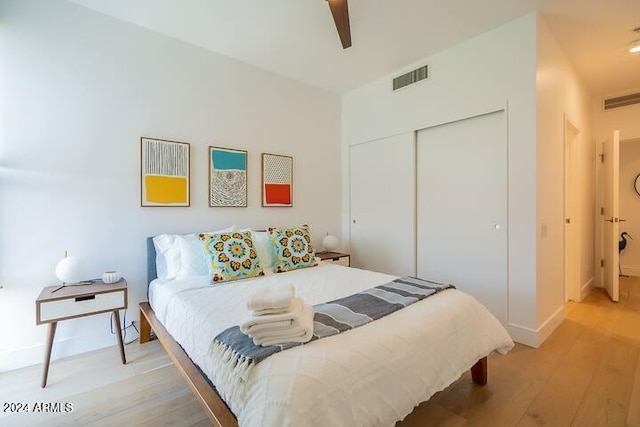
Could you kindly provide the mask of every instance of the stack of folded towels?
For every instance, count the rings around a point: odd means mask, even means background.
[[[302,299],[296,298],[294,286],[289,285],[285,286],[273,287],[261,289],[250,295],[247,301],[247,307],[251,313],[250,317],[240,324],[240,328],[245,334],[252,338],[255,345],[265,346],[289,343],[291,342],[302,343],[308,342],[313,337],[313,322],[314,312],[312,307],[303,303]]]

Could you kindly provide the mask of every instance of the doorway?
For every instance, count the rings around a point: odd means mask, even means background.
[[[620,145],[620,228],[619,243],[621,249],[619,259],[621,267],[620,271],[623,275],[634,276],[640,276],[640,181],[638,177],[640,173],[640,139],[622,139]],[[623,240],[621,235],[627,233]]]

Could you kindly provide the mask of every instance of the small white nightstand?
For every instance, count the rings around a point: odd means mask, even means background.
[[[57,286],[45,287],[36,301],[36,324],[49,324],[41,387],[46,386],[52,348],[58,321],[109,312],[113,312],[117,331],[116,335],[120,351],[121,361],[126,365],[126,360],[122,338],[119,310],[127,308],[127,282],[122,279],[114,284],[106,284],[100,280],[88,285],[77,285],[61,287]]]
[[[334,263],[348,267],[350,266],[350,255],[344,253],[324,251],[325,252],[316,252],[315,256],[326,262]]]

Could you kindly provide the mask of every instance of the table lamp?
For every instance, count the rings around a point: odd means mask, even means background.
[[[65,256],[57,265],[55,270],[55,274],[58,279],[62,282],[63,286],[66,285],[78,284],[82,279],[82,265],[77,257],[71,256],[67,256],[67,252],[65,250]]]
[[[324,246],[325,251],[329,252],[333,252],[334,251],[338,248],[339,244],[338,240],[335,236],[327,234],[323,239],[322,242],[323,248]]]

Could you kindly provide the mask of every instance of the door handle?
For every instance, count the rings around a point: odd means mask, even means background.
[[[628,220],[624,219],[620,219],[619,222],[625,222]]]
[[[608,219],[603,220],[609,222],[614,223],[618,223],[620,220],[617,218],[613,217],[609,219]]]

